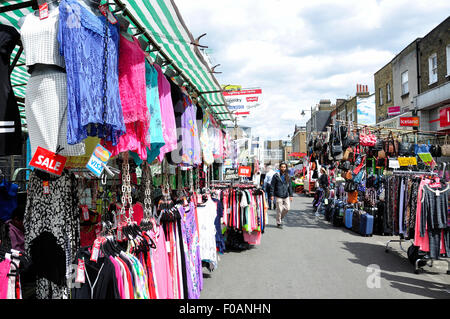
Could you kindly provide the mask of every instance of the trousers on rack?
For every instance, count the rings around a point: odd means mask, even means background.
[[[448,229],[440,230],[442,229],[434,230],[429,230],[428,233],[429,238],[430,258],[435,259],[437,259],[444,249],[448,257],[450,254],[450,229],[446,228]]]

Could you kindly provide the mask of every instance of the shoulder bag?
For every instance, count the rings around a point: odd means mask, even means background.
[[[447,143],[447,137],[448,135],[445,136],[445,140],[444,144],[441,149],[442,156],[450,157],[450,144]]]
[[[376,136],[370,132],[367,128],[364,128],[361,134],[360,135],[360,144],[363,146],[374,147],[377,141],[377,140]]]

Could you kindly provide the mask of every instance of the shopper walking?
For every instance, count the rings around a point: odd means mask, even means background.
[[[314,205],[315,211],[315,216],[319,216],[320,208],[321,210],[324,200],[329,197],[329,180],[326,168],[322,167],[320,170],[320,176],[318,181],[319,187],[318,192],[319,194],[316,205]]]
[[[279,172],[274,175],[272,179],[270,196],[273,202],[274,198],[275,199],[277,210],[277,226],[282,229],[282,221],[287,214],[290,209],[290,203],[293,199],[293,193],[291,181],[287,168],[287,164],[282,162],[279,166]]]
[[[266,193],[268,197],[268,205],[269,210],[275,209],[275,202],[273,202],[270,196],[271,190],[271,185],[272,179],[275,173],[277,173],[273,170],[272,166],[268,166],[267,168],[267,172],[264,179],[264,184],[263,188]]]

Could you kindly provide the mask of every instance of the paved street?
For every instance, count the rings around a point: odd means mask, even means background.
[[[450,275],[446,275],[447,263],[435,264],[433,268],[425,267],[426,273],[414,274],[414,267],[409,262],[397,243],[391,243],[392,251],[386,254],[384,246],[388,240],[398,238],[381,236],[363,237],[343,228],[335,228],[321,217],[317,218],[312,212],[312,198],[300,196],[294,198],[292,209],[286,218],[284,229],[275,228],[275,211],[269,211],[270,219],[260,245],[242,253],[230,252],[220,256],[219,268],[210,274],[204,269],[204,288],[202,294],[202,299],[257,298],[279,299],[290,298],[342,298],[346,299],[355,298],[373,299],[380,298],[450,298]],[[378,265],[381,270],[381,278],[379,288],[369,288],[368,283],[377,284],[376,272],[368,272],[368,265]],[[409,248],[407,243],[404,248]]]

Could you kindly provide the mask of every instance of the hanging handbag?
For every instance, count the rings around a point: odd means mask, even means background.
[[[393,135],[394,134],[390,131],[386,142],[385,144],[385,148],[384,148],[386,155],[393,157],[396,157],[398,153],[397,154],[398,146],[398,141],[394,140]]]
[[[410,141],[405,142],[404,139],[405,134],[404,136],[403,134],[402,140],[398,145],[398,155],[401,156],[407,157],[408,156],[414,156],[414,144],[410,143],[408,142]]]
[[[360,144],[363,146],[374,147],[377,141],[377,140],[376,136],[373,134],[365,127],[360,135]]]
[[[353,152],[353,149],[351,147],[347,147],[346,151],[344,152],[343,159],[345,161],[349,160],[349,158]]]
[[[430,152],[432,156],[437,158],[442,156],[442,150],[439,144],[438,138],[436,135],[436,139],[434,144],[430,146]]]
[[[444,144],[441,149],[442,156],[450,157],[450,144],[447,143],[447,139],[448,135],[445,136],[445,140]]]
[[[353,128],[353,124],[351,122],[349,130],[347,137],[348,143],[349,146],[353,147],[358,145],[359,143],[359,135],[358,131]]]

